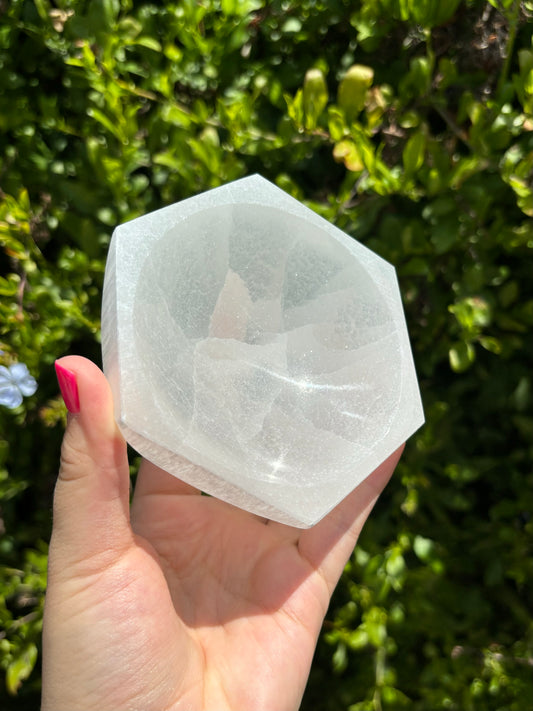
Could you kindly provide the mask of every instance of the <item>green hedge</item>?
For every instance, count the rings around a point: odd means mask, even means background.
[[[65,412],[51,368],[55,358],[72,351],[99,360],[99,308],[106,251],[114,225],[249,173],[260,173],[396,265],[399,276],[428,422],[409,443],[403,459],[347,567],[326,618],[303,707],[315,711],[408,709],[509,710],[533,708],[533,570],[531,365],[533,314],[531,255],[533,244],[533,3],[514,0],[221,0],[149,2],[130,0],[13,0],[0,3],[0,365],[26,364],[39,388],[15,408],[0,405],[0,663],[5,679],[0,706],[6,710],[38,708],[40,633],[51,501]],[[14,381],[3,393],[18,393],[14,370],[1,373]]]

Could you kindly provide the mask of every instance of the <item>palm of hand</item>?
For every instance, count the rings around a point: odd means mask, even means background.
[[[64,700],[78,698],[81,686],[85,708],[157,710],[192,709],[252,711],[259,708],[274,711],[297,708],[302,697],[321,623],[334,587],[370,509],[389,474],[393,465],[379,469],[334,511],[314,528],[304,531],[268,522],[199,493],[144,461],[132,505],[130,533],[119,546],[114,538],[111,549],[80,561],[76,573],[69,569],[64,586],[55,584],[52,590],[62,590],[58,603],[61,622],[55,621],[55,637],[70,635],[74,640],[65,656],[69,661],[79,647],[90,652],[76,668],[75,688],[62,687]],[[55,605],[52,591],[50,609]]]
[[[60,362],[75,376],[82,410],[69,420],[63,443],[61,466],[54,497],[54,522],[49,559],[49,573],[43,629],[43,711],[89,710],[108,711],[190,711],[234,709],[239,711],[296,709],[303,693],[321,623],[331,595],[365,521],[400,456],[401,447],[317,525],[306,532],[263,520],[200,493],[147,462],[142,463],[130,512],[128,466],[125,443],[114,422],[111,392],[101,370],[85,359],[70,355]]]
[[[214,499],[188,494],[151,493],[138,497],[133,510],[134,529],[138,531],[136,555],[140,557],[140,585],[150,587],[141,594],[147,602],[150,617],[158,623],[152,626],[149,644],[143,647],[149,661],[158,658],[157,673],[161,675],[160,696],[153,708],[238,709],[297,709],[304,688],[321,623],[330,596],[326,582],[297,549],[298,531],[266,523]]]

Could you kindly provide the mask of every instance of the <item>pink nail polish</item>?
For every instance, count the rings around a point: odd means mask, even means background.
[[[75,414],[80,412],[80,404],[76,377],[74,373],[60,365],[56,361],[55,366],[56,374],[63,399],[67,408],[71,413]]]

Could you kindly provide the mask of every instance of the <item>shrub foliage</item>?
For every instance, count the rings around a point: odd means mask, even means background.
[[[15,0],[0,3],[0,361],[5,393],[18,387],[8,366],[24,362],[39,386],[14,409],[0,404],[0,661],[5,680],[1,708],[36,708],[39,686],[38,663],[51,498],[65,414],[51,367],[55,358],[74,351],[99,360],[99,308],[106,251],[114,225],[249,173],[259,172],[393,263],[398,271],[428,422],[409,443],[403,459],[347,567],[326,618],[303,707],[317,711],[402,709],[517,710],[533,708],[533,568],[531,371],[533,206],[533,4],[514,0],[171,0],[161,3],[138,0]]]

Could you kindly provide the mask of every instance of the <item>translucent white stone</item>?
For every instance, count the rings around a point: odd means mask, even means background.
[[[127,441],[144,457],[206,492],[259,515],[303,528],[315,524],[348,494],[425,421],[394,267],[266,180],[257,175],[234,182],[121,225],[114,232],[107,263],[103,298],[102,335],[104,368],[114,392],[117,421]],[[198,466],[183,469],[183,457]]]

